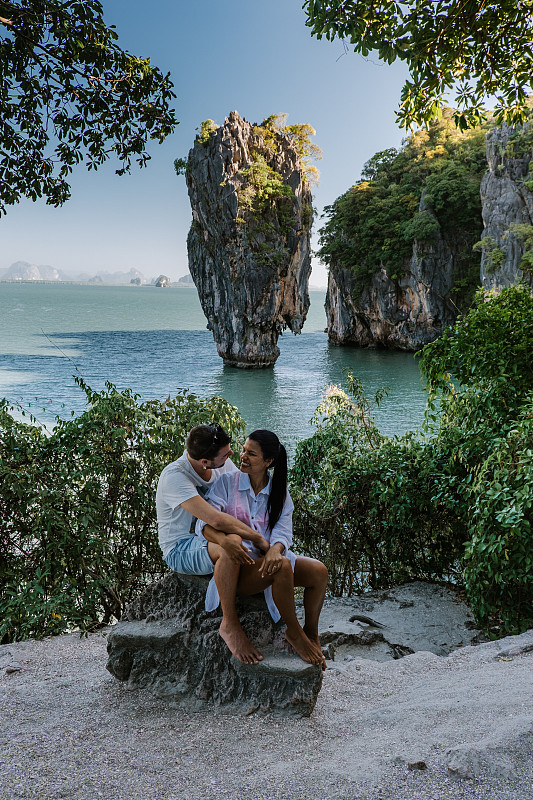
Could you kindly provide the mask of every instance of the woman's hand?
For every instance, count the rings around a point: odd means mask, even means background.
[[[282,553],[285,548],[280,543],[276,543],[270,547],[266,553],[261,566],[259,570],[261,577],[265,578],[270,577],[276,573],[281,568],[283,561]]]

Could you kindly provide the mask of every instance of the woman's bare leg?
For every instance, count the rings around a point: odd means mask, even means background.
[[[303,600],[305,613],[305,620],[303,629],[310,640],[319,644],[318,625],[320,613],[323,605],[328,581],[328,571],[324,564],[318,560],[302,556],[297,556],[294,572],[294,585],[304,588],[304,596]]]
[[[285,636],[288,642],[302,659],[308,663],[320,665],[325,669],[325,660],[318,642],[310,640],[301,626],[297,618],[294,600],[294,579],[292,567],[288,559],[283,558],[281,568],[272,576],[262,578],[259,573],[260,559],[254,567],[242,566],[237,587],[237,593],[245,595],[254,594],[272,585],[272,592],[274,601],[287,627]]]
[[[226,552],[218,544],[208,543],[208,552],[215,564],[214,575],[220,599],[223,617],[219,629],[219,633],[233,655],[243,663],[256,664],[264,658],[250,641],[243,630],[237,614],[235,602],[237,587],[241,566],[230,559]],[[237,534],[227,534],[235,537],[241,541]]]

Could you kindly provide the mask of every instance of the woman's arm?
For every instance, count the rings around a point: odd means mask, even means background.
[[[260,570],[261,577],[265,577],[278,571],[281,566],[283,556],[290,547],[292,543],[292,517],[294,505],[288,491],[286,497],[280,517],[272,529],[270,539],[270,545]]]
[[[235,533],[250,541],[260,549],[268,549],[268,544],[264,538],[257,532],[241,521],[222,511],[217,509],[200,496],[196,496],[182,503],[182,507],[196,518],[218,530],[225,533]]]
[[[226,534],[234,533],[251,542],[259,549],[265,551],[269,549],[269,543],[262,535],[245,523],[225,512],[228,501],[228,488],[227,483],[228,479],[227,474],[219,477],[211,487],[205,499],[198,495],[187,500],[181,504],[183,508],[194,516],[202,523],[208,524],[214,529]],[[233,476],[234,472],[228,474]]]

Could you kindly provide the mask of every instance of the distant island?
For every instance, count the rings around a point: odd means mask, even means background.
[[[101,270],[92,275],[88,273],[70,273],[49,265],[38,265],[23,261],[16,261],[7,268],[0,269],[0,281],[7,281],[59,283],[80,283],[110,285],[123,285],[179,287],[194,287],[194,283],[189,273],[174,281],[164,275],[148,278],[137,269],[133,268],[127,271],[105,271]]]

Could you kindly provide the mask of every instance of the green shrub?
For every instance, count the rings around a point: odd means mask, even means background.
[[[87,395],[88,409],[77,418],[58,422],[50,436],[36,425],[15,421],[5,400],[0,406],[0,547],[0,642],[58,633],[76,627],[84,631],[118,618],[126,605],[142,587],[166,571],[158,545],[155,511],[155,490],[162,467],[183,452],[187,432],[193,425],[217,419],[233,437],[242,437],[245,425],[234,408],[217,396],[206,401],[184,391],[172,400],[142,402],[129,390],[121,392],[109,383],[103,392],[93,392],[83,381],[77,380]]]
[[[323,559],[330,571],[333,594],[349,594],[418,578],[463,581],[468,601],[479,623],[497,633],[518,632],[533,624],[533,295],[525,286],[515,286],[498,292],[478,293],[475,306],[440,338],[424,348],[420,364],[430,386],[425,430],[393,439],[381,436],[372,421],[371,408],[357,380],[348,375],[349,394],[332,387],[315,415],[316,433],[298,445],[291,475],[291,490],[295,503],[295,532],[299,551]]]
[[[201,124],[200,131],[197,137],[197,139],[202,145],[206,145],[209,141],[212,135],[214,134],[218,127],[216,123],[211,119],[206,119]]]
[[[520,285],[497,292],[478,293],[475,306],[438,340],[425,347],[420,364],[430,385],[430,406],[439,401],[441,414],[434,429],[434,447],[441,474],[441,491],[465,525],[464,583],[469,602],[479,622],[486,626],[496,623],[506,632],[523,630],[531,623],[533,606],[533,543],[531,503],[533,476],[533,451],[531,398],[533,391],[533,296],[526,286]]]
[[[473,499],[465,557],[464,583],[471,606],[477,618],[486,626],[493,624],[501,625],[506,632],[513,632],[533,626],[533,403],[531,399],[523,408],[516,423],[494,445],[480,469],[472,488]]]
[[[291,474],[291,491],[295,504],[295,532],[299,551],[324,560],[330,572],[330,590],[334,595],[350,594],[369,588],[380,588],[415,578],[440,579],[457,574],[457,561],[462,551],[464,528],[445,504],[436,501],[439,476],[433,465],[430,446],[409,434],[398,439],[389,439],[380,435],[371,417],[371,405],[367,400],[358,381],[348,373],[348,388],[351,395],[333,386],[317,410],[314,421],[318,429],[310,438],[298,444]],[[375,398],[380,403],[382,393]]]

